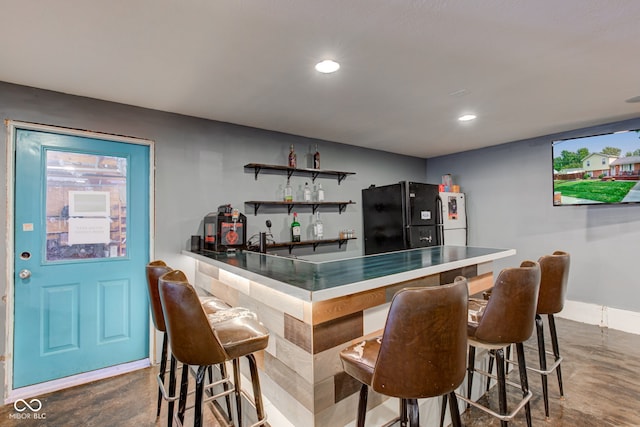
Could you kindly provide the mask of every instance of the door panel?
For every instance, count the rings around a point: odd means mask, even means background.
[[[146,358],[148,354],[148,304],[144,268],[149,259],[149,146],[145,145],[30,129],[15,129],[15,252],[13,389]]]
[[[40,312],[40,316],[43,320],[43,329],[49,332],[43,338],[42,346],[44,354],[50,354],[77,349],[79,344],[79,338],[78,333],[79,329],[78,304],[79,284],[71,284],[73,285],[50,286],[43,287],[42,292],[43,300]]]

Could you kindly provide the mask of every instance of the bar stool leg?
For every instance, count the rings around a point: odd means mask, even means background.
[[[366,410],[367,406],[368,394],[368,387],[366,384],[362,384],[359,395],[358,411],[357,416],[357,427],[365,427]]]
[[[469,346],[468,351],[468,366],[467,370],[468,374],[467,383],[467,395],[468,399],[471,399],[472,389],[473,378],[473,374],[475,370],[475,354],[476,350],[474,346]],[[467,409],[470,409],[471,404],[467,403]]]
[[[230,399],[229,395],[225,395],[225,400],[227,409],[227,413],[229,420],[232,420],[232,413]],[[227,371],[225,363],[220,363],[219,366],[220,371],[223,378],[227,378]],[[229,390],[229,386],[227,382],[223,382],[223,388],[225,392]]]
[[[461,421],[460,416],[459,409],[455,392],[451,392],[449,395],[450,401],[451,399],[450,409],[450,413],[453,427],[461,427]],[[443,396],[446,398],[447,394]]]
[[[254,398],[255,405],[257,414],[257,419],[261,420],[265,418],[264,406],[263,403],[258,370],[256,360],[254,354],[250,354],[246,356],[249,362],[250,371],[251,375]]]
[[[550,332],[551,334],[552,344],[554,356],[556,361],[560,358],[560,354],[554,315],[550,313],[548,316]],[[560,396],[564,398],[563,387],[561,369],[561,365],[559,363],[556,369],[559,386]]]
[[[199,366],[196,376],[195,402],[194,423],[194,427],[202,427],[202,408],[204,389],[204,382],[205,374],[207,370],[207,366]]]
[[[162,382],[164,385],[165,378],[165,374],[167,362],[168,342],[168,336],[166,330],[163,334],[163,339],[161,357],[160,370],[159,374]],[[161,389],[162,388],[158,387],[157,412],[157,417],[161,416],[160,415],[161,409],[161,404],[163,399]]]
[[[491,374],[493,369],[494,359],[494,350],[490,350],[489,353],[488,369],[487,370],[489,374]],[[486,392],[489,392],[490,388],[491,378],[487,376]]]
[[[442,398],[443,398],[441,406],[440,427],[443,427],[444,423],[445,416],[446,412],[447,405],[448,395],[443,395]],[[456,404],[457,406],[457,401]]]
[[[236,403],[236,411],[238,419],[238,427],[242,427],[243,423],[242,416],[242,405],[240,372],[239,359],[234,359],[232,363],[233,364],[234,380],[235,391]]]
[[[543,321],[540,315],[536,314],[535,320],[537,336],[540,370],[546,371],[547,367],[546,362],[546,352],[544,338]],[[547,375],[543,372],[541,375],[542,382],[543,398],[544,403],[545,415],[548,420],[549,416],[548,388]]]
[[[399,401],[399,412],[400,416],[398,420],[400,422],[400,426],[403,427],[407,427],[407,423],[409,422],[409,418],[408,403],[407,399],[404,399],[400,398]]]
[[[409,423],[410,427],[420,427],[419,418],[419,409],[417,399],[404,399],[408,407]]]
[[[500,414],[506,414],[507,410],[506,389],[505,366],[504,353],[504,349],[501,348],[496,350],[495,355],[498,380],[498,384],[499,410]],[[501,420],[501,427],[508,427],[508,421]]]
[[[176,388],[176,377],[177,361],[173,354],[171,356],[170,367],[169,390],[169,396],[174,396]],[[175,402],[171,400],[168,404],[168,427],[172,427],[174,410]]]
[[[517,354],[520,377],[521,386],[523,394],[523,397],[527,395],[529,390],[528,385],[527,371],[526,366],[524,350],[524,346],[522,342],[516,344],[516,350]],[[530,403],[528,400],[525,406],[525,412],[527,424],[528,427],[532,427],[531,411],[530,407]]]
[[[184,422],[184,417],[186,409],[187,398],[188,392],[188,384],[189,366],[184,364],[182,366],[182,371],[181,380],[179,401],[178,408],[178,418],[181,424],[185,423]]]

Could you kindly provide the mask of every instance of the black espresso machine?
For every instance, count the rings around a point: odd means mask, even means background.
[[[204,217],[204,234],[203,249],[219,252],[223,252],[232,249],[241,249],[245,247],[246,243],[246,216],[238,211],[238,209],[233,209],[230,204],[218,206],[218,213],[214,212],[210,213]]]

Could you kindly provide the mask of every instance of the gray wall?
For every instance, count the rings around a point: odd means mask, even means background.
[[[285,164],[290,143],[295,145],[300,165],[304,165],[306,153],[317,144],[321,155],[321,167],[328,169],[357,172],[338,185],[336,178],[320,178],[328,200],[356,201],[340,216],[335,208],[321,211],[326,237],[336,236],[341,228],[353,228],[358,238],[362,236],[361,190],[372,184],[381,185],[406,180],[423,181],[425,174],[425,160],[339,144],[161,112],[9,84],[0,82],[0,118],[145,138],[155,141],[156,155],[156,214],[155,257],[164,259],[175,268],[183,268],[184,258],[178,254],[186,248],[190,235],[201,234],[203,216],[217,209],[220,204],[230,203],[247,214],[249,235],[265,230],[265,219],[271,219],[276,240],[288,240],[291,218],[282,209],[266,210],[267,214],[255,216],[244,204],[245,200],[276,199],[276,190],[286,182],[285,175],[261,174],[256,182],[252,171],[242,167],[248,163]],[[7,273],[0,275],[0,319],[6,319]],[[340,249],[354,255],[362,254],[362,239],[351,241]],[[7,176],[1,174],[0,206],[7,206]],[[0,239],[6,242],[7,212],[0,208]],[[310,209],[300,209],[301,224],[305,233],[312,216]],[[5,328],[0,328],[0,355],[5,356]],[[295,188],[311,180],[295,175],[291,180]],[[320,246],[318,252],[337,251],[338,245]],[[0,151],[0,164],[7,165],[6,148]],[[6,259],[7,246],[0,246],[0,259]],[[299,255],[309,253],[312,249],[301,249],[294,252]],[[4,361],[3,357],[0,380],[4,384]]]
[[[627,121],[510,143],[489,148],[429,159],[427,163],[427,182],[439,182],[443,174],[450,173],[466,195],[469,218],[469,244],[475,246],[515,248],[518,255],[496,264],[497,269],[518,264],[525,259],[536,259],[555,250],[565,250],[571,254],[570,280],[567,299],[638,312],[640,308],[640,272],[638,257],[640,253],[640,205],[553,207],[552,190],[551,142],[556,139],[589,135],[632,128],[640,128],[640,119]]]

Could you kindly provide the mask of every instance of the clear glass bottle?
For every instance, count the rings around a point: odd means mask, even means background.
[[[320,169],[320,152],[319,154],[317,143],[316,146],[315,152],[313,156],[313,167],[316,169]]]
[[[293,143],[290,147],[290,151],[288,157],[288,167],[292,168],[296,168],[297,166],[297,158],[296,154],[294,150],[294,146]]]
[[[321,202],[325,200],[324,188],[323,190],[322,185],[323,184],[318,184],[317,190],[316,193],[316,198],[318,202]]]
[[[291,224],[291,234],[292,242],[300,242],[301,238],[301,227],[299,222],[298,221],[296,212],[294,212],[293,215],[293,220]]]
[[[285,202],[292,202],[293,200],[293,190],[290,184],[290,181],[288,177],[287,182],[287,183],[284,189],[283,194],[283,198]]]
[[[323,231],[323,224],[321,220],[320,221],[319,211],[316,211],[316,217],[315,221],[313,225],[313,230],[314,238],[320,240],[318,239],[322,239],[324,235]]]
[[[308,184],[308,182],[305,182],[305,185],[303,191],[303,200],[306,202],[310,202],[311,200],[311,190]]]

